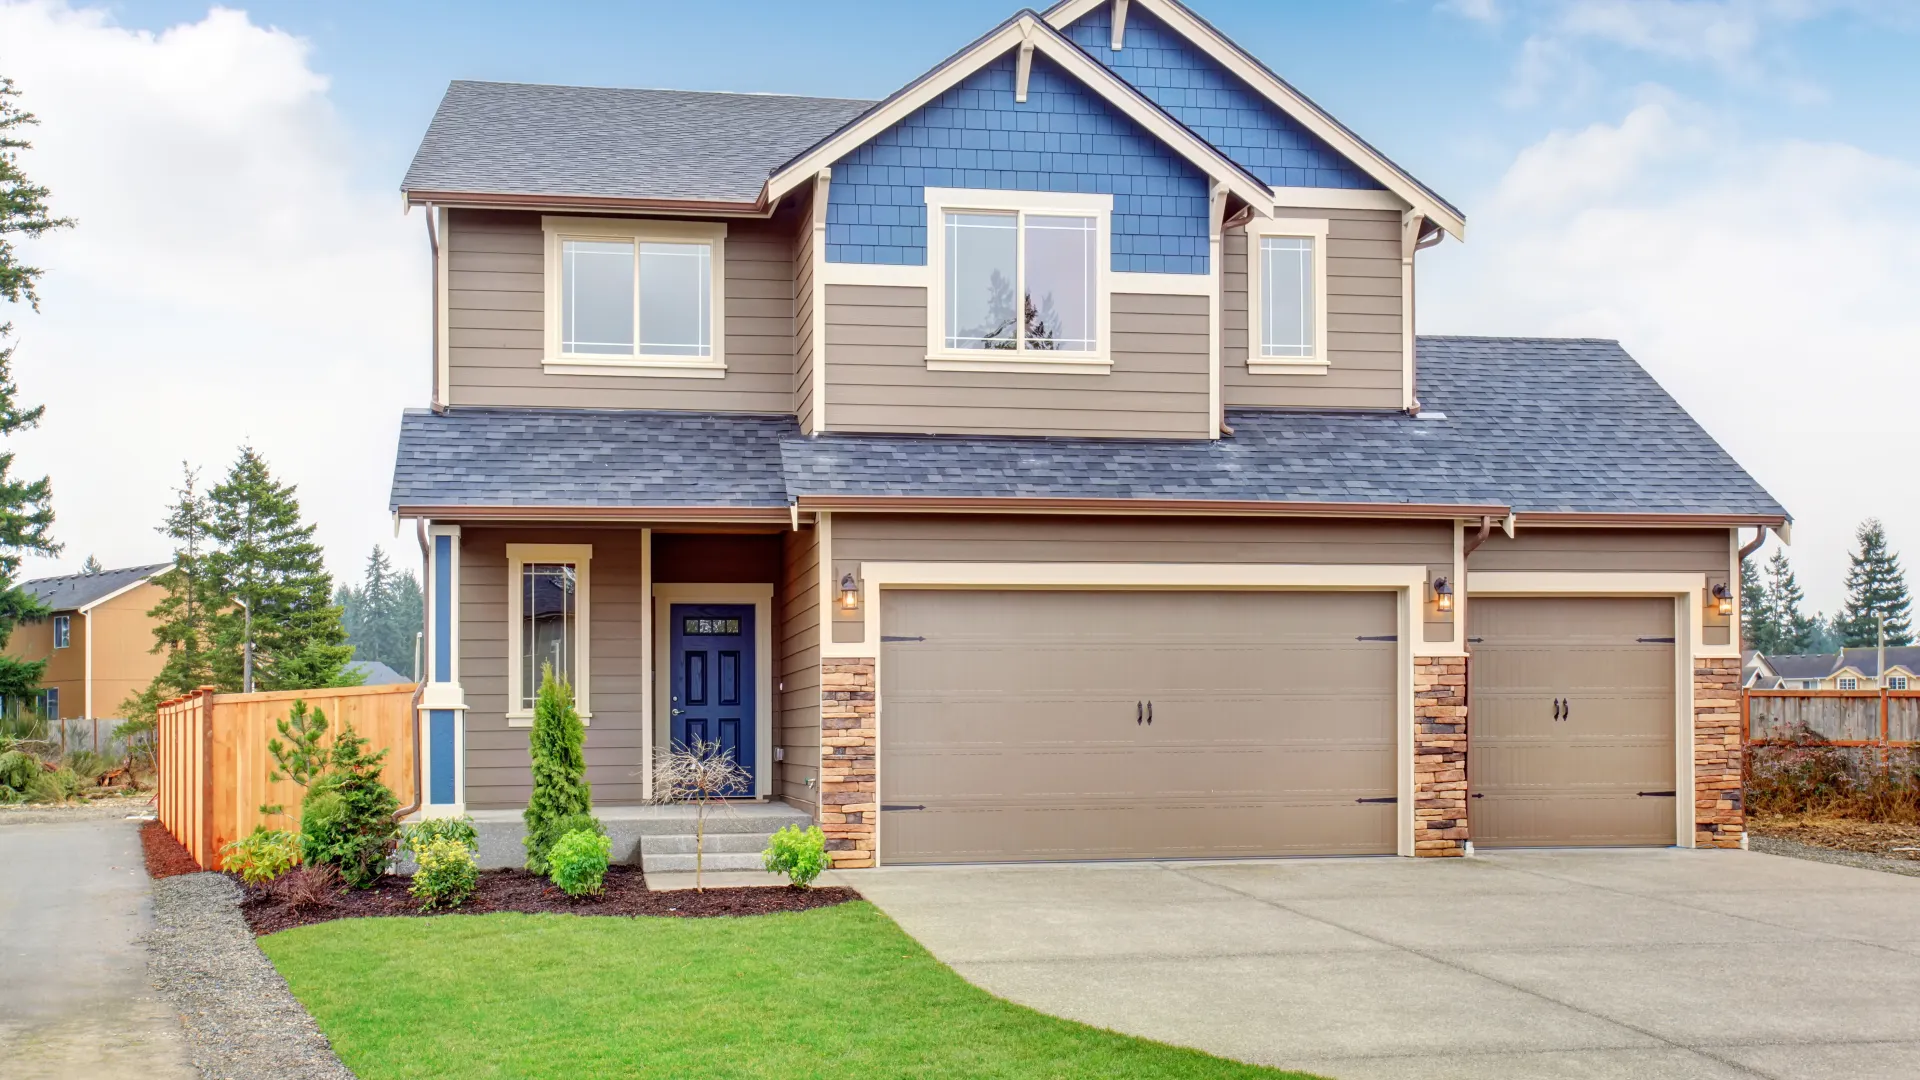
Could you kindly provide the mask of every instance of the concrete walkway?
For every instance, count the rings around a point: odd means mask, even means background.
[[[179,1019],[161,1002],[148,980],[147,957],[137,938],[152,925],[150,891],[136,824],[122,819],[0,824],[0,1072],[10,1079],[136,1077],[163,1080],[196,1076],[187,1063]]]
[[[996,994],[1056,1015],[1233,1057],[1349,1080],[1553,1080],[1557,1078],[1746,1078],[1880,1080],[1920,1077],[1920,880],[1757,853],[1657,850],[1500,853],[1463,860],[1343,859],[1210,864],[1148,863],[1037,867],[884,869],[831,875],[861,891],[964,977]]]

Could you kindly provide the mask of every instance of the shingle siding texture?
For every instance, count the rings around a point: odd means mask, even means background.
[[[1780,514],[1785,512],[1616,342],[1587,340],[1420,338],[1418,388],[1429,418],[1382,412],[1231,411],[1233,437],[1216,440],[800,435],[790,417],[552,410],[456,410],[444,416],[410,411],[403,424],[392,505],[785,505],[791,497],[819,495],[1185,499],[1287,502],[1499,504],[1528,512]]]
[[[1065,29],[1064,35],[1222,152],[1271,186],[1379,189],[1381,185],[1141,6],[1130,6],[1123,50],[1111,50],[1112,5],[1103,5]]]
[[[1117,272],[1207,273],[1208,183],[1205,176],[1042,55],[1033,58],[1027,103],[1015,102],[1015,61],[1011,54],[991,63],[832,165],[827,228],[827,260],[842,263],[925,265],[927,257],[926,187],[1114,194],[1111,269]]]

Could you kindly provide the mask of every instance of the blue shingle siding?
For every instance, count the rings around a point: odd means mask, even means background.
[[[1063,31],[1067,37],[1229,157],[1272,186],[1379,189],[1381,185],[1139,5],[1130,6],[1123,50],[1111,50],[1111,6],[1104,4]]]
[[[1026,104],[1014,101],[1015,61],[1011,53],[978,71],[833,165],[827,221],[827,261],[845,263],[925,265],[927,257],[925,187],[1114,194],[1112,271],[1207,274],[1209,182],[1203,174],[1043,56],[1034,56]]]

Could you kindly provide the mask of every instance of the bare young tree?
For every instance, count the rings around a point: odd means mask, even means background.
[[[717,742],[695,741],[656,749],[654,765],[653,801],[657,803],[687,802],[695,805],[696,827],[695,890],[702,893],[705,823],[710,809],[724,798],[750,790],[751,776],[735,759],[731,750],[723,749]]]

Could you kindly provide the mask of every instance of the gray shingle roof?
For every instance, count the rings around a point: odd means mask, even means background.
[[[574,87],[457,81],[451,83],[405,176],[403,190],[418,191],[739,202],[755,202],[771,171],[872,105],[870,101],[774,95]]]
[[[370,686],[409,684],[415,680],[401,674],[382,662],[370,660],[353,660],[344,665],[349,672],[363,676],[361,685]]]
[[[1764,658],[1768,667],[1777,675],[1784,679],[1813,679],[1824,678],[1835,670],[1839,654],[1831,653],[1816,654],[1767,654]]]
[[[1419,342],[1420,390],[1426,414],[1237,410],[1228,414],[1235,436],[1215,441],[840,435],[801,438],[789,418],[526,410],[456,410],[444,416],[410,412],[404,421],[392,505],[784,505],[790,497],[839,495],[998,498],[1109,498],[1292,502],[1495,504],[1529,512],[1785,515],[1783,509],[1615,342],[1586,340],[1423,338]]]
[[[1835,669],[1841,666],[1849,666],[1867,676],[1878,676],[1878,650],[1874,647],[1851,647],[1843,650]],[[1920,646],[1897,646],[1889,645],[1886,650],[1887,668],[1904,667],[1909,671],[1920,670]]]
[[[167,569],[171,563],[158,563],[103,571],[92,574],[72,574],[24,581],[20,586],[53,611],[65,611],[78,609],[131,585],[153,576]]]

